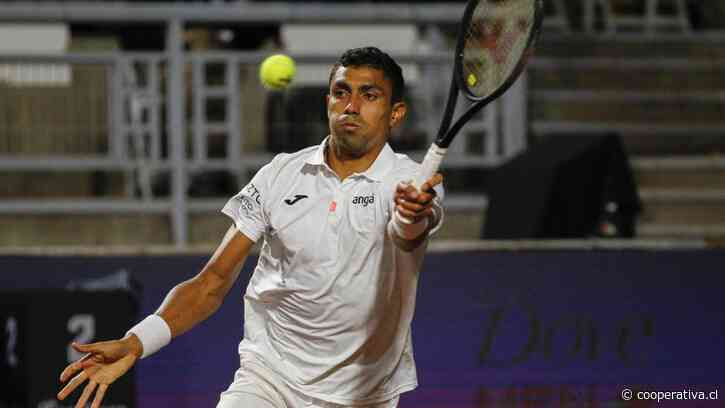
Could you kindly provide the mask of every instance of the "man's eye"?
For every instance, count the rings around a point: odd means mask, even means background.
[[[342,97],[346,95],[347,93],[346,91],[342,90],[335,90],[333,93],[334,96],[337,97]]]
[[[372,101],[376,100],[378,97],[378,95],[371,93],[366,93],[365,96],[367,100]]]

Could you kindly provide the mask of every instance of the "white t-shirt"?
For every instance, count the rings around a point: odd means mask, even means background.
[[[245,310],[244,338],[239,347],[240,353],[251,352],[260,357],[291,387],[311,397],[339,404],[366,404],[384,401],[418,386],[412,347],[410,327],[414,312],[418,277],[425,249],[425,244],[410,253],[398,249],[385,231],[394,208],[393,196],[397,183],[414,179],[419,165],[404,155],[397,154],[386,144],[373,165],[365,172],[351,175],[342,182],[323,160],[327,139],[320,144],[291,154],[280,154],[260,170],[246,187],[226,204],[222,211],[232,218],[239,231],[254,241],[264,237],[259,259],[244,296]],[[437,188],[436,208],[441,215],[442,188]]]

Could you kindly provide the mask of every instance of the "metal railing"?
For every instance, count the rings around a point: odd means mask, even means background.
[[[102,142],[74,153],[71,149],[50,149],[44,154],[28,155],[0,146],[0,171],[113,171],[126,173],[125,195],[120,198],[88,198],[62,201],[0,200],[0,214],[57,213],[135,213],[168,214],[171,218],[173,242],[179,247],[187,247],[189,214],[219,210],[224,200],[190,198],[188,192],[191,175],[205,170],[223,170],[235,175],[240,188],[250,173],[268,161],[273,154],[262,151],[244,151],[244,146],[250,135],[243,133],[244,94],[239,94],[240,68],[256,66],[267,54],[233,52],[183,52],[183,30],[188,23],[281,24],[287,23],[384,24],[410,23],[420,27],[457,24],[464,5],[447,3],[418,5],[413,3],[335,4],[257,2],[201,3],[45,2],[5,2],[0,13],[0,22],[28,22],[165,24],[167,49],[158,53],[101,53],[48,56],[34,55],[0,55],[0,66],[16,64],[46,64],[78,70],[77,66],[100,65],[105,75],[96,88],[105,92],[105,102],[94,108],[104,110],[103,121],[93,123]],[[526,85],[525,78],[501,100],[485,110],[478,119],[467,126],[468,137],[481,147],[478,153],[468,151],[464,140],[457,141],[445,163],[448,168],[476,168],[494,166],[524,148],[526,144]],[[395,56],[401,63],[417,63],[428,76],[412,87],[415,109],[420,112],[416,129],[430,141],[438,125],[449,77],[450,49],[422,54]],[[607,0],[585,0],[583,30],[596,33],[595,12],[602,11],[605,35],[618,34],[620,21]],[[670,17],[659,15],[658,1],[648,0],[647,15],[632,17],[650,34],[671,23],[687,32],[681,7]],[[563,0],[552,0],[550,14],[544,25],[549,29],[572,30]],[[451,193],[448,200],[448,208],[480,209],[486,203],[483,196]],[[210,133],[225,134],[225,157],[211,157],[208,147]],[[206,106],[211,98],[223,101],[226,114],[221,121],[206,116]],[[212,85],[206,81],[205,68],[210,64],[221,65],[225,73],[223,83]],[[152,179],[160,173],[169,173],[169,195],[153,194]],[[331,63],[338,55],[293,55],[300,64]],[[423,151],[408,151],[414,158],[421,159]],[[436,92],[436,84],[444,88]]]
[[[104,138],[93,152],[50,151],[39,154],[26,154],[10,151],[0,152],[0,171],[115,171],[124,173],[127,181],[124,198],[84,198],[57,200],[0,200],[0,213],[11,214],[50,213],[141,213],[170,215],[174,242],[181,247],[187,244],[189,215],[198,212],[218,211],[224,201],[220,199],[189,199],[190,175],[207,170],[224,170],[235,176],[240,189],[246,181],[247,175],[259,168],[273,156],[268,152],[243,152],[244,136],[240,124],[243,108],[239,72],[244,67],[254,67],[267,55],[262,53],[200,52],[182,53],[172,51],[162,53],[121,53],[71,54],[51,56],[25,55],[1,55],[0,64],[65,64],[73,71],[92,64],[105,74],[97,84],[105,93]],[[473,153],[466,151],[464,142],[458,144],[446,162],[446,166],[471,168],[493,166],[525,147],[525,122],[520,115],[525,112],[525,82],[520,82],[514,91],[485,111],[465,129],[468,137],[480,139],[485,145],[483,152]],[[437,99],[435,87],[426,84],[445,83],[438,78],[422,76],[420,85],[412,93],[413,103],[420,112],[419,130],[425,130],[426,144],[432,141],[443,101]],[[402,55],[397,58],[401,63],[413,63],[427,68],[420,71],[430,73],[449,72],[450,53],[445,52],[426,55]],[[210,157],[207,146],[210,133],[225,133],[226,147],[224,157]],[[152,191],[151,180],[160,173],[170,173],[170,196],[157,198]],[[226,113],[222,121],[213,121],[205,115],[208,98],[220,99]],[[206,67],[212,64],[223,67],[224,79],[222,84],[210,85],[205,77]],[[482,197],[466,195],[453,196],[453,201],[461,208],[481,208]],[[294,55],[299,64],[328,63],[335,60],[336,55]],[[420,159],[424,151],[410,151],[411,155]],[[36,124],[51,129],[54,123]],[[37,132],[33,137],[43,138],[44,132]],[[184,78],[185,72],[190,72],[190,80]],[[72,78],[82,83],[84,78]]]
[[[125,172],[127,182],[124,198],[38,201],[34,200],[4,200],[0,202],[0,213],[153,213],[170,215],[174,243],[181,248],[187,245],[189,214],[196,212],[217,211],[224,201],[213,199],[188,199],[190,174],[210,169],[225,170],[235,175],[240,188],[250,171],[263,165],[273,155],[263,152],[241,152],[246,135],[240,133],[240,112],[243,108],[238,89],[239,65],[257,65],[265,55],[258,53],[186,53],[183,48],[184,25],[191,23],[243,24],[276,23],[342,23],[383,24],[412,23],[420,26],[458,23],[464,6],[445,3],[418,6],[411,3],[354,4],[239,3],[159,3],[45,2],[15,2],[3,4],[0,22],[123,23],[141,24],[162,23],[166,28],[166,50],[161,53],[70,54],[58,56],[19,55],[0,55],[0,64],[36,63],[57,64],[100,64],[106,72],[107,116],[104,129],[106,149],[80,155],[54,152],[39,155],[0,154],[0,171],[87,171],[92,170]],[[468,154],[459,147],[446,162],[447,166],[477,167],[494,165],[525,146],[525,121],[520,115],[525,114],[525,85],[520,85],[511,97],[495,104],[467,128],[478,138],[485,136],[484,154]],[[439,65],[438,74],[414,90],[414,98],[421,113],[419,126],[431,140],[443,102],[431,84],[444,85],[439,72],[449,72],[450,50],[424,55],[397,55],[400,63]],[[210,131],[226,134],[226,156],[211,158],[206,148]],[[204,66],[210,63],[222,64],[227,74],[223,86],[211,86],[205,83]],[[203,112],[210,96],[224,101],[226,115],[223,121],[212,122]],[[162,197],[154,196],[149,180],[161,172],[169,173],[170,195]],[[453,207],[480,208],[486,200],[479,196],[464,195],[450,200]],[[331,63],[338,55],[292,55],[301,63]],[[186,70],[191,73],[191,93],[187,92]],[[413,157],[422,158],[422,152],[410,152]],[[506,114],[515,108],[519,109],[516,115]]]
[[[328,2],[324,3],[275,1],[271,2],[221,1],[146,2],[64,1],[16,1],[3,3],[0,21],[17,22],[62,22],[73,23],[92,22],[135,23],[139,24],[177,21],[181,22],[251,24],[276,23],[323,23],[338,24],[353,23],[376,24],[392,24],[409,23],[421,25],[432,24],[458,24],[465,4],[447,2],[419,4],[414,2],[366,3]],[[683,0],[647,0],[642,14],[621,15],[613,4],[617,0],[582,0],[582,28],[589,33],[596,32],[595,21],[599,13],[606,32],[613,33],[624,27],[641,27],[645,33],[652,33],[661,28],[668,28],[686,32],[690,29]],[[544,22],[546,29],[556,29],[567,32],[574,26],[564,0],[547,0],[547,17]],[[660,5],[672,5],[675,13],[663,13]]]
[[[595,32],[596,9],[601,10],[604,31],[609,34],[613,34],[623,30],[639,30],[646,35],[653,35],[662,31],[674,31],[682,33],[691,33],[691,25],[688,18],[685,0],[644,0],[644,6],[641,13],[617,13],[615,1],[609,0],[584,0],[583,28],[588,32]],[[662,11],[663,6],[669,6],[672,10],[668,14]]]

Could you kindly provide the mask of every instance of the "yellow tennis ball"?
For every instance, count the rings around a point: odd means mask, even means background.
[[[469,87],[474,87],[478,84],[478,80],[476,76],[472,73],[468,76],[467,80]]]
[[[261,82],[266,88],[271,89],[279,90],[288,86],[294,78],[296,71],[295,63],[293,59],[286,55],[280,54],[276,54],[265,59],[260,66],[259,74]]]

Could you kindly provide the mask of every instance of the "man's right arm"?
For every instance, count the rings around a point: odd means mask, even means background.
[[[162,326],[169,326],[164,331],[174,337],[187,331],[216,311],[236,280],[243,264],[253,245],[253,241],[232,226],[225,235],[221,243],[210,259],[197,276],[179,284],[171,290],[153,317],[158,320],[163,319]],[[130,333],[122,339],[82,345],[73,343],[74,350],[85,354],[82,358],[68,365],[61,374],[60,380],[67,383],[58,394],[58,399],[63,400],[83,383],[87,383],[75,406],[85,406],[86,402],[93,401],[92,408],[100,407],[107,389],[117,379],[128,371],[144,353],[143,345],[135,333]],[[146,334],[158,338],[158,332]]]
[[[162,304],[156,312],[168,325],[171,331],[172,338],[184,333],[213,314],[221,305],[225,297],[238,277],[242,266],[254,243],[253,241],[240,232],[232,225],[226,233],[221,243],[202,270],[194,277],[175,286],[168,294]]]

